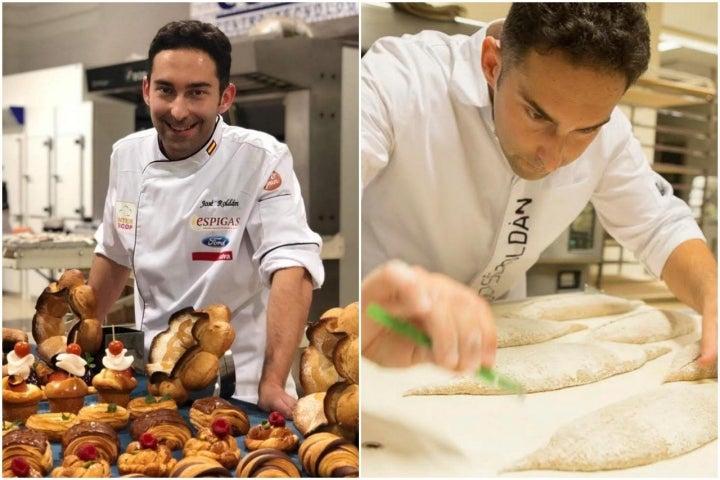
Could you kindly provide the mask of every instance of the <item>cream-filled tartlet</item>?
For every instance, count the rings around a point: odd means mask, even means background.
[[[113,340],[105,350],[106,356],[102,359],[104,368],[93,378],[92,384],[97,389],[100,402],[107,403],[113,403],[119,406],[126,407],[130,399],[130,395],[137,385],[137,381],[133,374],[132,365],[134,358],[132,355],[127,355],[127,351],[121,341]]]

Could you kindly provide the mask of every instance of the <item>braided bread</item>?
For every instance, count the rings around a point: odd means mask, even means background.
[[[270,448],[286,452],[292,451],[297,447],[299,440],[289,427],[285,426],[279,427],[273,426],[266,422],[261,425],[257,425],[251,428],[244,440],[245,445],[248,450],[252,451],[261,449]]]
[[[237,468],[236,473],[236,477],[247,478],[297,478],[301,476],[301,472],[291,458],[283,452],[273,449],[260,449],[250,453],[242,459]]]
[[[211,428],[201,428],[196,437],[188,440],[183,449],[183,456],[188,457],[198,456],[210,458],[217,461],[224,467],[228,469],[233,469],[237,466],[241,456],[241,452],[234,436],[230,435],[216,435]],[[227,422],[225,425],[229,428]]]
[[[62,465],[52,470],[51,477],[89,478],[110,478],[110,466],[107,460],[101,459],[90,461],[83,460],[74,454],[64,457]]]
[[[133,441],[128,444],[125,452],[119,456],[117,464],[118,470],[122,475],[131,474],[140,474],[150,477],[166,477],[176,465],[177,461],[172,455],[172,451],[165,445],[161,443],[157,443],[153,448],[143,448],[139,441]]]

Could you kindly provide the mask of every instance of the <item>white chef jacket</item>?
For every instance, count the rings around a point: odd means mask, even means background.
[[[604,228],[658,277],[672,249],[688,239],[704,238],[687,205],[673,195],[671,185],[651,170],[626,117],[617,109],[585,152],[573,163],[559,169],[540,180],[526,181],[513,173],[496,139],[488,87],[479,62],[486,28],[469,37],[429,31],[397,38],[382,38],[375,43],[362,59],[361,113],[362,177],[362,266],[363,276],[388,259],[398,258],[447,275],[469,285],[491,300],[498,299],[513,289],[512,296],[516,296],[518,284],[524,289],[525,272],[535,263],[542,251],[568,227],[590,200]]]
[[[102,224],[96,232],[97,252],[134,271],[136,328],[145,331],[146,358],[152,338],[167,327],[170,314],[189,306],[199,309],[217,303],[227,304],[232,313],[232,324],[236,333],[232,347],[236,376],[235,398],[257,403],[257,389],[261,373],[266,342],[266,314],[271,274],[280,268],[304,266],[312,276],[313,288],[319,288],[325,278],[320,255],[321,237],[309,229],[298,182],[292,168],[292,158],[286,146],[267,134],[225,124],[220,116],[210,140],[194,156],[178,161],[169,161],[160,150],[157,132],[153,129],[134,133],[116,142],[112,151],[109,185]],[[292,378],[288,378],[285,391],[297,397]]]

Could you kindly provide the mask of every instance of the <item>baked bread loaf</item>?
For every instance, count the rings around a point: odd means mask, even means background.
[[[252,452],[245,456],[240,462],[236,470],[236,476],[242,478],[297,478],[301,477],[301,472],[291,458],[284,452],[273,449],[261,449]]]
[[[94,445],[91,444],[81,445],[76,454],[65,456],[61,465],[53,470],[51,476],[56,477],[85,478],[110,478],[110,466],[107,460],[100,457],[98,452]]]
[[[177,410],[167,409],[161,409],[148,412],[135,419],[132,423],[130,428],[130,432],[133,439],[138,440],[143,433],[149,432],[162,443],[172,450],[176,450],[181,449],[192,436],[192,432],[189,426]]]
[[[200,429],[195,437],[188,440],[183,449],[183,456],[187,457],[200,456],[207,457],[215,460],[227,469],[233,469],[237,466],[242,454],[235,438],[231,433],[231,427],[228,421],[223,418],[216,418],[213,422],[210,427],[205,427]]]
[[[310,436],[304,440],[299,449],[298,456],[305,471],[316,477],[359,477],[359,452],[355,445],[343,438],[330,433],[321,432]]]
[[[299,373],[301,386],[305,395],[325,391],[332,385],[338,381],[340,377],[332,362],[331,358],[326,357],[321,351],[313,345],[309,345],[303,352],[301,356]]]
[[[292,430],[286,426],[284,417],[278,412],[271,412],[267,420],[251,428],[245,438],[244,441],[246,447],[249,451],[270,448],[286,452],[294,451],[297,447],[299,440],[297,436],[293,434]]]
[[[117,465],[119,473],[123,475],[130,474],[140,474],[150,477],[167,477],[177,464],[177,460],[172,456],[172,452],[167,446],[162,443],[151,433],[143,433],[139,439],[129,443],[124,453],[119,456]]]
[[[52,453],[50,444],[45,434],[27,429],[18,429],[10,432],[3,436],[2,443],[2,468],[3,472],[12,471],[11,466],[13,459],[20,458],[26,461],[32,469],[39,471],[44,475],[48,473],[52,466]]]
[[[169,477],[186,478],[232,477],[232,472],[225,468],[218,462],[210,458],[202,456],[193,456],[191,457],[186,457],[177,462],[176,466],[170,473]]]
[[[328,424],[328,420],[324,412],[324,400],[327,392],[317,392],[302,397],[297,401],[293,409],[293,422],[298,431],[305,437],[313,433],[321,427]]]
[[[79,450],[85,445],[90,444],[94,446],[98,452],[98,457],[106,460],[110,463],[114,463],[117,459],[120,448],[120,442],[117,434],[113,428],[107,424],[95,421],[79,421],[63,434],[62,441],[62,450],[64,456],[77,455]]]
[[[45,434],[50,442],[60,442],[64,433],[77,422],[77,414],[64,413],[39,413],[32,415],[26,420],[25,424],[28,429],[31,429]]]
[[[115,404],[99,403],[98,404],[90,405],[81,408],[77,416],[78,420],[85,421],[96,421],[105,423],[109,425],[117,431],[124,429],[129,421],[129,412],[123,407]]]
[[[149,380],[148,391],[155,394],[160,392],[169,394],[180,403],[186,402],[189,397],[188,392],[201,390],[209,385],[217,378],[219,359],[230,347],[235,337],[235,332],[229,322],[231,313],[226,305],[210,305],[204,310],[195,311],[192,307],[185,308],[171,315],[167,329],[159,334],[153,339],[146,368]]]
[[[359,388],[357,384],[353,384],[346,382],[339,382],[331,387],[327,392],[323,404],[324,412],[329,424],[336,424],[344,429],[348,430],[347,434],[341,435],[350,440],[354,440],[353,433],[358,431],[359,423]]]
[[[339,375],[351,383],[359,383],[359,342],[357,336],[347,336],[338,342],[333,352],[333,364]]]
[[[218,397],[206,397],[194,401],[189,411],[189,415],[190,423],[198,430],[209,427],[216,418],[223,418],[229,422],[231,426],[233,436],[238,436],[247,434],[250,428],[249,420],[245,411],[222,398]]]
[[[151,395],[146,395],[148,396],[135,398],[130,401],[127,406],[127,409],[129,413],[130,419],[135,419],[149,412],[159,410],[177,410],[178,408],[176,401],[169,397],[159,397]]]

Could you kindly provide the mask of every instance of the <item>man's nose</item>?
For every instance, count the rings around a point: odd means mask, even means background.
[[[538,148],[537,153],[538,158],[540,159],[546,171],[553,172],[562,166],[563,162],[562,159],[565,146],[565,139],[556,135],[547,138],[543,145]]]
[[[170,110],[170,113],[173,118],[177,120],[181,120],[187,117],[189,111],[185,100],[182,95],[178,95],[173,99]]]

